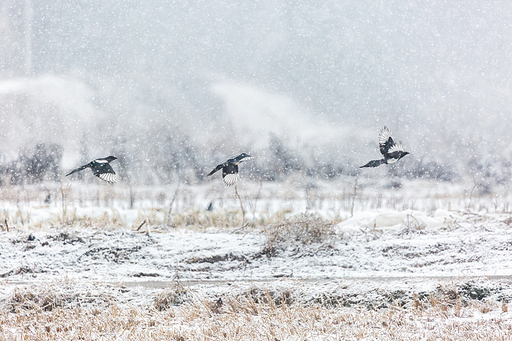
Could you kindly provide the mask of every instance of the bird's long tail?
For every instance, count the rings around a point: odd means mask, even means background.
[[[224,164],[221,164],[219,165],[210,172],[207,176],[210,176],[219,170],[223,168]]]
[[[377,167],[381,165],[386,163],[385,159],[382,159],[378,160],[372,160],[366,164],[360,167],[360,168],[371,167]]]
[[[75,169],[69,173],[65,175],[68,176],[75,173],[80,171],[88,167],[88,165],[85,165],[80,167],[76,169]]]

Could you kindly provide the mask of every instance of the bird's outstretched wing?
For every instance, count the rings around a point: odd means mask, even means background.
[[[397,142],[399,143],[394,144],[388,149],[388,153],[390,154],[394,152],[400,152],[398,151],[404,152],[404,150],[403,146],[401,142]]]
[[[101,163],[95,167],[92,168],[93,172],[93,174],[102,180],[107,182],[111,184],[116,183],[119,179],[119,178],[109,163]]]
[[[221,169],[227,165],[226,163],[222,163],[224,164],[220,164],[216,166],[217,167],[213,169],[207,176],[210,176]]]
[[[118,175],[114,173],[102,173],[102,174],[95,175],[102,180],[107,182],[111,184],[117,183],[119,179]]]
[[[231,186],[236,183],[239,179],[239,174],[237,173],[230,173],[226,174],[223,174],[223,179],[224,183],[228,186]]]
[[[379,136],[379,141],[380,153],[384,155],[388,153],[390,148],[395,144],[388,129],[385,125]]]
[[[381,165],[386,163],[385,159],[381,159],[379,160],[372,160],[370,161],[366,164],[360,167],[360,168],[371,167],[377,167]]]
[[[89,167],[90,167],[90,163],[85,165],[84,165],[71,171],[71,172],[66,175],[67,176],[68,176],[75,173],[83,170]]]

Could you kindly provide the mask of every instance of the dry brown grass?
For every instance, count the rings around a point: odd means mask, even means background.
[[[267,237],[267,241],[264,251],[272,253],[278,250],[284,250],[288,248],[292,248],[297,251],[310,246],[323,244],[327,249],[337,238],[341,238],[335,232],[334,228],[338,221],[325,220],[320,216],[308,213],[298,214],[288,219],[276,224],[271,224],[264,228],[263,231]]]
[[[174,306],[178,306],[183,304],[188,301],[189,302],[191,301],[192,297],[191,293],[184,287],[183,287],[179,281],[173,281],[172,285],[164,290],[155,298],[154,303],[154,307],[159,311],[166,310]]]
[[[223,228],[241,228],[243,220],[243,215],[241,209],[235,209],[233,210],[218,210],[211,212],[203,210],[190,210],[173,214],[172,218],[168,222],[168,226],[175,228],[184,228],[203,229],[208,227]],[[291,210],[283,209],[272,214],[266,213],[259,213],[256,217],[246,218],[244,228],[246,231],[251,229],[263,227],[285,221],[287,214],[291,213]]]
[[[6,340],[214,340],[385,340],[507,340],[512,339],[512,328],[509,315],[504,312],[503,305],[495,302],[474,302],[468,305],[446,304],[440,301],[406,309],[398,306],[377,310],[337,307],[290,305],[275,305],[273,300],[256,302],[251,296],[241,296],[236,298],[226,298],[213,301],[198,298],[189,303],[176,306],[171,305],[163,311],[153,308],[143,309],[113,305],[105,308],[75,308],[65,309],[57,307],[50,310],[35,307],[20,310],[16,313],[4,311],[0,313],[0,338]]]
[[[171,220],[171,227],[202,228],[215,226],[217,228],[225,228],[241,226],[242,220],[242,213],[240,210],[218,211],[211,212],[198,210],[191,210],[174,214]]]
[[[368,308],[368,305],[358,304],[348,307],[343,304],[310,304],[301,300],[301,295],[287,290],[275,291],[255,287],[245,292],[206,297],[188,289],[176,281],[156,295],[153,306],[139,307],[118,303],[115,298],[117,287],[99,284],[97,292],[95,286],[90,286],[81,292],[76,287],[77,283],[69,279],[15,290],[0,311],[0,340],[241,340],[470,340],[510,340],[512,336],[512,323],[507,303],[485,298],[489,290],[470,283],[440,286],[429,294],[418,294],[403,304],[398,300],[393,300],[384,308]]]
[[[111,209],[98,216],[93,216],[79,215],[76,209],[69,209],[62,211],[60,211],[58,215],[52,215],[50,218],[43,221],[36,222],[32,222],[30,213],[20,208],[19,207],[14,215],[10,214],[6,211],[0,214],[0,221],[5,221],[12,230],[21,227],[35,229],[48,229],[68,227],[77,228],[103,228],[107,227],[120,228],[126,228],[127,224],[117,209]]]
[[[28,287],[16,288],[10,297],[3,303],[3,309],[8,312],[15,314],[23,314],[26,310],[43,311],[52,311],[56,309],[63,309],[71,307],[87,305],[87,304],[106,307],[115,303],[118,292],[115,286],[108,286],[102,285],[100,290],[90,289],[85,291],[77,290],[78,282],[66,279],[63,280],[32,285]]]

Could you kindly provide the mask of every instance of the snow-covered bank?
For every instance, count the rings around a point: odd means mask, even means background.
[[[301,240],[276,240],[270,243],[266,230],[244,233],[224,230],[196,231],[181,229],[160,229],[149,234],[123,229],[76,229],[3,232],[0,236],[0,277],[9,282],[36,282],[64,279],[110,283],[160,281],[167,284],[178,276],[182,281],[206,282],[213,281],[225,283],[231,281],[270,281],[282,278],[301,281],[337,281],[378,278],[432,278],[468,278],[512,276],[512,262],[509,257],[512,240],[509,215],[495,214],[467,214],[439,211],[431,218],[420,212],[386,212],[359,214],[331,227],[334,233],[325,237],[324,242],[304,244]]]

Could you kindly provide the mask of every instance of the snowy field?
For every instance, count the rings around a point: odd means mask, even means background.
[[[174,185],[158,188],[129,188],[121,186],[96,186],[72,183],[21,188],[0,188],[2,203],[0,245],[0,334],[3,339],[62,340],[161,339],[188,340],[228,339],[317,340],[503,340],[512,338],[511,313],[507,310],[512,297],[512,218],[508,193],[482,194],[476,186],[418,181],[398,183],[350,177],[329,182],[311,181],[298,176],[284,183],[261,183],[241,182],[237,189],[246,213],[243,218],[234,188],[226,188],[218,181],[196,186]]]

